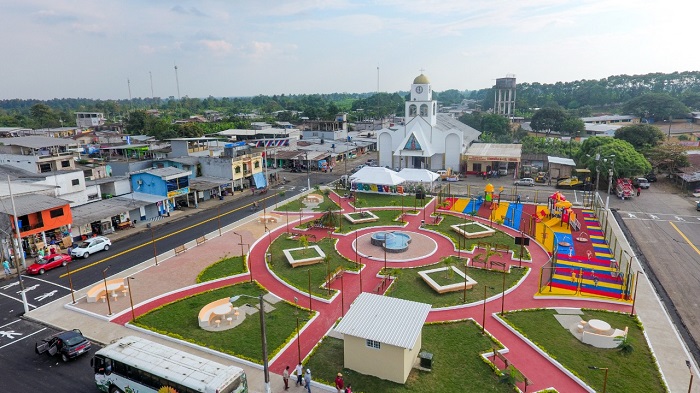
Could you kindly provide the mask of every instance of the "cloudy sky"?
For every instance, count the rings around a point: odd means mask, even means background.
[[[694,0],[333,0],[206,0],[201,1],[153,0],[0,0],[0,99],[74,97],[99,98],[129,98],[128,82],[133,97],[151,97],[150,74],[155,97],[178,96],[174,65],[178,67],[180,96],[205,97],[347,92],[393,91],[406,90],[423,68],[437,91],[475,89],[492,86],[494,79],[514,73],[520,82],[551,82],[601,78],[611,75],[700,70],[697,18],[700,13],[700,1]]]

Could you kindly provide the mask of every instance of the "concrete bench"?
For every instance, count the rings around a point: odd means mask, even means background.
[[[206,238],[205,236],[202,236],[196,239],[196,245],[199,245],[205,243],[207,239]]]
[[[268,214],[266,215],[261,215],[258,219],[259,222],[262,223],[276,223],[278,222],[280,217],[275,215]]]
[[[100,282],[88,290],[87,295],[86,301],[89,303],[93,303],[100,300],[105,301],[107,294],[104,282]],[[114,294],[121,291],[125,296],[128,291],[128,285],[126,285],[126,279],[119,278],[115,279],[107,280],[107,288],[116,288],[110,291]]]
[[[174,250],[176,256],[180,254],[181,253],[183,253],[188,250],[187,249],[185,245],[179,245],[181,246],[177,246]]]
[[[198,322],[200,327],[205,328],[212,326],[214,321],[218,317],[211,312],[216,307],[224,305],[230,302],[229,298],[223,298],[210,303],[201,308],[198,317]]]

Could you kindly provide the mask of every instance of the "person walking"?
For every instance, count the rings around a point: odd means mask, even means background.
[[[2,264],[6,277],[11,275],[10,265],[8,260],[6,259],[4,260],[3,260]]]
[[[638,186],[637,189],[637,196],[638,198],[641,194],[641,187]]]
[[[307,393],[311,393],[310,387],[311,379],[311,373],[309,368],[308,370],[307,368],[306,373],[304,376],[304,380],[307,391]]]
[[[295,371],[297,377],[296,386],[303,386],[303,370],[302,363],[300,363],[296,366]]]
[[[338,393],[344,393],[344,382],[342,373],[338,373],[335,379],[335,385],[337,392]]]
[[[289,371],[290,367],[288,364],[283,372],[283,378],[285,389],[286,390],[290,389],[289,388],[289,384],[288,386],[289,380]]]
[[[351,384],[348,384],[345,390],[345,393],[352,393],[352,389]]]

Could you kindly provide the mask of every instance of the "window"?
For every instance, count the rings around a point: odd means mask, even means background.
[[[372,348],[376,349],[380,349],[381,345],[380,342],[368,339],[366,341],[366,346]]]
[[[240,166],[236,166],[234,169],[234,171],[236,174],[240,174],[241,172],[241,168]]]
[[[422,104],[420,107],[420,116],[424,117],[428,116],[428,107],[426,104]]]
[[[63,209],[54,209],[49,212],[51,218],[55,218],[60,217],[64,215],[64,213]]]
[[[70,167],[70,162],[67,160],[63,160],[65,161],[61,161],[61,167],[63,168]]]
[[[254,164],[254,168],[256,169],[260,167],[260,163],[259,161],[255,161]]]
[[[77,186],[80,185],[80,180],[78,179],[72,179],[72,181],[71,181],[73,186]]]
[[[415,117],[417,114],[417,109],[416,105],[413,105],[413,104],[409,106],[409,116]]]

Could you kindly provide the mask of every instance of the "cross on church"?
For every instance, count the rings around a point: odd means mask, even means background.
[[[418,70],[422,73],[420,74],[424,73],[425,70],[426,69],[422,68]]]

